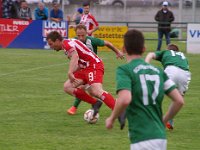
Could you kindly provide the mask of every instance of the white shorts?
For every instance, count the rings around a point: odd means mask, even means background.
[[[167,66],[165,70],[164,70],[170,79],[176,84],[177,88],[181,94],[181,95],[185,95],[183,94],[188,90],[188,86],[191,79],[191,73],[188,71],[187,71],[175,66]]]
[[[130,145],[130,150],[166,150],[167,148],[167,140],[165,139],[155,139],[151,140],[148,140],[140,142],[133,144]]]

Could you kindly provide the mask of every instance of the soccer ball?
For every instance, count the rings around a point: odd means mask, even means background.
[[[94,110],[92,109],[88,109],[84,114],[84,119],[87,123],[94,124],[99,120],[99,114],[98,112],[94,118],[93,116]]]

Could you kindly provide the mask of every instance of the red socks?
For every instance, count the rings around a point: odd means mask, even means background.
[[[85,92],[84,90],[78,88],[76,89],[75,89],[73,93],[75,96],[76,97],[79,99],[91,104],[95,104],[97,100],[92,97]]]
[[[79,99],[91,104],[95,104],[97,100],[92,97],[83,90],[78,88],[76,89],[75,89],[73,93],[75,96],[76,97]],[[115,100],[112,95],[106,92],[104,92],[101,96],[101,100],[111,109],[113,110],[115,105]]]
[[[115,100],[112,95],[106,92],[104,92],[101,97],[101,99],[107,106],[113,110],[115,105]]]

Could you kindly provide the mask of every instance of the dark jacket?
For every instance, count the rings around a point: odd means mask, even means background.
[[[167,11],[165,14],[162,9],[160,10],[159,10],[155,16],[155,19],[158,23],[158,31],[165,32],[170,32],[171,28],[171,22],[174,21],[174,16],[172,12],[168,10]]]
[[[0,18],[2,18],[2,6],[3,8],[2,4],[2,0],[0,0]]]
[[[14,1],[13,4],[12,8],[11,9],[11,18],[18,19],[19,17],[19,13],[20,3],[18,1]]]

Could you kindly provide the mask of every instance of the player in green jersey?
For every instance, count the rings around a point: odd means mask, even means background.
[[[87,36],[87,30],[85,26],[85,25],[80,24],[76,26],[75,30],[77,37],[74,37],[84,43],[86,46],[96,54],[97,54],[97,48],[99,47],[106,46],[112,50],[112,51],[116,53],[116,57],[119,58],[123,59],[124,58],[124,54],[119,50],[111,43],[109,41],[101,40],[101,39],[89,36]],[[76,98],[74,101],[74,102],[73,106],[68,109],[67,112],[69,115],[73,115],[76,114],[77,109],[81,101],[82,100],[80,100]],[[99,108],[102,103],[101,102],[101,101],[98,101],[99,106],[98,106]]]
[[[178,91],[173,81],[165,74],[163,70],[145,62],[141,57],[142,53],[145,51],[143,34],[139,31],[134,29],[127,32],[124,37],[124,47],[123,49],[126,54],[127,64],[118,67],[116,73],[117,89],[116,89],[118,97],[115,105],[114,109],[111,114],[106,120],[106,127],[109,129],[113,128],[113,125],[116,119],[122,112],[126,110],[127,120],[128,118],[129,137],[131,142],[130,149],[133,150],[140,150],[144,149],[153,150],[166,150],[166,145],[167,145],[165,125],[164,125],[168,120],[173,118],[180,110],[184,103],[183,98]],[[166,114],[163,117],[162,108],[162,103],[165,93],[172,99],[171,104]]]
[[[177,88],[183,97],[188,88],[189,83],[191,79],[191,74],[189,70],[189,67],[187,59],[184,54],[185,53],[180,52],[178,46],[174,44],[169,44],[166,50],[159,51],[153,52],[148,53],[145,59],[146,62],[151,63],[149,62],[153,59],[157,60],[161,62],[164,68],[164,70],[170,79],[176,83]],[[170,120],[166,125],[167,128],[169,129],[173,129],[174,127],[174,125],[173,120]]]

